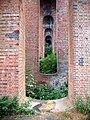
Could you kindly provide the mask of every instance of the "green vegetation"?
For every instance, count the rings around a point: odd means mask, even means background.
[[[34,75],[33,77],[32,72],[30,68],[27,68],[26,71],[26,94],[28,97],[30,93],[31,94],[33,94],[31,90],[30,92],[30,88],[36,86],[36,82],[38,82],[34,79]],[[29,90],[29,94],[28,93]]]
[[[13,100],[9,100],[9,98],[5,96],[1,98],[0,101],[0,118],[2,118],[4,116],[16,114],[18,107],[19,107],[17,97],[13,97],[15,98]]]
[[[50,100],[59,99],[67,96],[68,92],[68,88],[65,86],[59,87],[61,88],[53,89],[51,88],[47,85],[39,85],[41,86],[36,86],[26,87],[28,88],[27,91],[27,95],[33,98],[43,100]]]
[[[51,54],[46,57],[41,59],[40,62],[40,72],[46,74],[52,74],[57,72],[57,60],[56,55],[57,54],[53,53]]]
[[[51,88],[47,85],[41,85],[37,86],[36,84],[36,80],[34,80],[34,78],[32,74],[30,69],[28,68],[26,71],[26,92],[27,96],[29,96],[36,99],[45,100],[50,100],[63,98],[63,97],[67,96],[68,92],[68,89],[66,85],[58,88],[57,89],[53,89]]]
[[[29,101],[23,101],[25,102],[21,103],[21,105],[18,110],[18,114],[21,115],[33,115],[37,112],[36,111],[32,106],[31,103],[31,99],[27,100]]]
[[[22,106],[19,106],[17,97],[14,97],[12,100],[5,96],[3,96],[0,100],[0,119],[1,119],[5,116],[18,115],[22,115],[23,114],[27,115],[31,115],[35,113],[35,111],[31,106],[30,101],[26,102],[24,102],[20,105]]]
[[[48,55],[52,54],[52,45],[50,45],[47,43],[45,43],[45,57]]]
[[[35,80],[33,75],[32,74],[32,70],[29,68],[27,68],[26,71],[26,85],[32,86],[30,85],[36,85],[36,82],[38,81]]]
[[[79,97],[76,101],[76,102],[75,106],[77,110],[78,110],[82,113],[85,114],[89,114],[90,112],[90,97],[88,97],[86,101],[83,101],[81,97]]]

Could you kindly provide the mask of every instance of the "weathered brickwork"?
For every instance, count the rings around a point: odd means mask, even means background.
[[[46,76],[40,74],[39,69],[39,21],[40,17],[39,19],[40,15],[40,2],[38,0],[34,0],[33,2],[33,0],[29,1],[30,0],[25,0],[25,37],[26,47],[25,45],[26,49],[26,69],[27,67],[31,68],[33,74],[35,78],[36,79],[40,81],[40,83],[46,83],[44,82],[48,79],[47,78]]]
[[[18,38],[19,40],[19,2],[18,0],[16,1],[11,0],[9,1],[10,0],[4,1],[6,0],[1,0],[0,3],[0,80],[1,78],[0,83],[0,96],[4,95],[13,97],[13,95],[17,95],[18,93],[18,63],[19,42]],[[13,34],[16,34],[14,37]],[[18,36],[17,38],[15,37]]]
[[[22,0],[20,3],[20,14],[19,29],[20,33],[19,37],[20,35],[19,46],[19,64],[18,65],[19,69],[19,73],[18,78],[19,76],[18,83],[18,94],[20,102],[24,99],[22,98],[25,98],[26,94],[25,83],[25,27],[24,22],[25,24],[25,18],[24,20],[25,16],[25,12],[24,14],[25,10],[24,11],[25,7],[24,9],[24,3]]]
[[[56,39],[56,44],[57,42],[56,48],[57,46],[58,61],[60,66],[57,67],[59,67],[59,71],[62,72],[63,72],[63,68],[65,73],[65,69],[66,70],[68,69],[64,67],[65,62],[67,66],[68,59],[67,55],[68,57],[68,37],[69,23],[69,14],[68,3],[69,5],[68,0],[57,0],[56,8],[57,6],[56,10],[57,14],[57,18],[56,25],[57,23],[56,34],[57,38]]]
[[[55,76],[54,77],[48,76],[43,75],[39,73],[39,63],[40,51],[42,52],[44,48],[42,47],[43,41],[40,40],[44,37],[43,31],[43,27],[41,23],[42,21],[42,15],[41,13],[42,11],[39,0],[0,0],[0,97],[3,96],[10,96],[12,99],[14,95],[18,96],[20,101],[25,97],[25,61],[26,63],[26,67],[30,67],[31,68],[34,75],[37,80],[40,80],[40,83],[44,83],[48,80],[52,80]],[[56,0],[56,6],[52,9],[53,11],[53,16],[55,17],[54,40],[55,38],[54,45],[54,50],[56,51],[58,58],[58,76],[54,79],[63,80],[67,80],[68,78],[68,84],[69,88],[68,91],[68,95],[71,100],[76,98],[77,96],[81,96],[85,98],[88,94],[90,97],[90,41],[90,1],[88,0],[70,0],[72,1],[64,0]]]
[[[19,27],[20,19],[20,5],[19,0],[1,0],[0,3],[0,97],[3,96],[10,96],[12,99],[16,94],[16,96],[23,97],[22,94],[25,95],[23,94],[21,89],[26,87],[24,86],[22,86],[22,82],[20,81],[24,80],[25,82],[24,78],[22,78],[23,73],[22,70],[25,71],[19,67],[22,67],[23,65],[24,64],[20,63],[21,59],[23,59],[23,54],[22,52],[24,51],[23,42],[19,44],[20,37],[22,39],[20,36],[20,33],[22,33],[21,29]],[[23,51],[21,50],[23,47]],[[22,74],[20,77],[20,73]]]
[[[68,47],[69,31],[69,5],[68,0],[56,0],[56,17],[55,15],[56,19],[55,23],[56,25],[56,31],[54,31],[56,35],[55,41],[54,45],[55,45],[57,57],[57,74],[56,76],[52,76],[50,79],[50,85],[54,86],[52,87],[56,87],[60,86],[59,87],[65,84],[67,84],[68,78]]]
[[[26,9],[25,19],[26,42],[26,67],[30,67],[31,68],[34,75],[36,79],[43,83],[44,81],[44,83],[50,80],[51,82],[53,78],[53,76],[48,76],[40,74],[39,69],[39,58],[44,56],[45,34],[44,32],[45,30],[43,22],[44,15],[45,9],[44,11],[45,4],[43,0],[39,1],[38,0],[34,1],[29,1],[27,0],[25,7]],[[54,0],[54,2],[51,2],[51,6],[52,16],[54,20],[53,27],[53,37],[52,41],[53,51],[56,52],[58,60],[58,65],[57,63],[58,68],[59,82],[62,81],[67,81],[68,77],[67,73],[68,69],[68,27],[69,23],[67,17],[68,19],[68,2],[67,0],[63,1],[64,0],[60,1],[58,0],[56,1]],[[28,7],[29,6],[31,7]],[[54,77],[55,79],[55,76]]]
[[[57,19],[56,23],[56,27],[57,25],[56,30],[56,44],[57,58],[58,76],[59,82],[63,82],[61,83],[65,82],[66,83],[68,79],[68,43],[69,27],[69,5],[68,0],[57,0],[56,3],[56,17],[57,15],[56,21]]]
[[[89,95],[90,95],[90,48],[89,50],[90,46],[90,1],[86,0],[79,0],[75,1],[73,0],[72,3],[71,5],[70,3],[71,11],[72,13],[70,18],[71,20],[71,39],[70,43],[71,49],[71,64],[71,76],[70,80],[71,84],[69,86],[71,87],[72,85],[72,89],[68,92],[71,93],[74,98],[76,98],[76,96],[80,96],[80,95],[85,98]]]
[[[45,47],[45,30],[46,28],[43,22],[45,16],[49,16],[47,15],[50,14],[48,15],[52,16],[53,20],[53,26],[49,28],[52,29],[52,33],[53,31],[52,35],[53,33],[52,37],[53,35],[52,40],[52,47],[54,52],[56,52],[56,44],[55,46],[56,42],[56,1],[55,0],[52,2],[51,3],[51,4],[47,2],[49,1],[45,2],[44,0],[40,0],[40,1],[39,5],[40,3],[39,9],[40,13],[39,14],[39,57],[44,57],[45,53],[45,49],[44,51]],[[48,11],[52,13],[51,14],[46,12]],[[51,9],[49,10],[45,11],[47,10],[45,9]],[[47,7],[50,5],[50,8]]]

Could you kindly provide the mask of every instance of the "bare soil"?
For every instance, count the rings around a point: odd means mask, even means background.
[[[12,116],[8,117],[10,116],[3,118],[3,120],[90,120],[90,114],[88,115],[84,115],[79,112],[75,110],[72,110],[70,111],[65,112],[53,113],[48,112],[44,113],[40,113],[39,115],[29,116],[20,116],[22,117],[18,116]]]

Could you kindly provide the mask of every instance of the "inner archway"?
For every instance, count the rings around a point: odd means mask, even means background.
[[[45,83],[48,81],[52,80],[50,75],[44,75],[40,74],[39,69],[39,63],[40,57],[44,57],[44,53],[45,31],[43,23],[43,18],[46,16],[52,16],[54,20],[53,25],[54,25],[53,30],[53,35],[52,40],[53,42],[52,47],[53,45],[53,50],[56,51],[58,60],[57,62],[58,64],[58,69],[57,73],[59,77],[59,80],[63,78],[64,80],[68,80],[69,84],[69,98],[71,99],[76,98],[76,96],[80,95],[85,97],[86,95],[85,91],[86,92],[90,95],[89,82],[89,77],[90,69],[89,62],[88,62],[90,57],[89,54],[89,37],[90,27],[89,25],[90,21],[88,18],[90,11],[89,7],[90,1],[72,1],[68,2],[68,0],[56,0],[58,1],[52,0],[40,0],[42,1],[36,0],[35,1],[29,0],[19,0],[15,1],[11,0],[0,0],[0,21],[1,25],[0,30],[0,64],[1,64],[0,69],[0,76],[1,74],[0,85],[1,91],[0,96],[10,96],[11,98],[16,95],[19,97],[19,100],[25,98],[25,58],[26,58],[26,67],[28,67],[32,69],[32,73],[37,80],[38,80],[40,85],[40,83]],[[60,82],[56,81],[58,82],[54,82],[56,86]],[[25,49],[25,45],[26,43],[26,47]],[[25,57],[25,53],[26,53],[26,57]],[[69,76],[69,80],[68,78],[67,76]],[[14,5],[15,2],[15,7]],[[52,11],[53,8],[53,13]],[[79,15],[78,13],[79,10]],[[88,35],[87,33],[88,30]],[[60,76],[59,74],[60,71]],[[55,77],[54,75],[53,78]],[[63,76],[62,78],[60,77]]]
[[[52,54],[52,37],[50,36],[46,36],[45,39],[45,57],[48,57],[46,56]]]
[[[46,15],[45,17],[44,15],[43,22],[44,27],[48,28],[52,28],[53,26],[54,20],[52,16],[50,15]]]
[[[52,3],[51,0],[46,1],[42,0],[40,0],[39,17],[39,25],[37,28],[39,27],[39,35],[37,31],[36,35],[32,38],[35,40],[31,41],[30,44],[32,48],[32,45],[33,41],[37,41],[33,43],[35,43],[36,48],[34,47],[33,49],[40,48],[34,52],[32,52],[31,56],[30,60],[31,58],[32,65],[31,63],[32,68],[32,72],[35,78],[38,79],[38,83],[35,86],[35,91],[39,91],[37,89],[39,86],[42,92],[43,91],[46,89],[50,90],[49,88],[51,88],[51,91],[58,89],[57,90],[57,97],[59,93],[59,97],[54,98],[56,97],[53,95],[52,94],[52,98],[47,98],[50,99],[59,99],[60,97],[60,89],[61,89],[65,88],[62,86],[65,86],[68,92],[67,85],[68,87],[68,69],[68,63],[67,61],[68,57],[67,53],[68,49],[66,51],[66,49],[68,45],[68,40],[65,41],[65,45],[62,41],[62,36],[61,34],[59,38],[59,35],[62,30],[60,30],[61,26],[59,27],[58,27],[60,23],[58,25],[57,15],[56,2],[57,4],[56,0],[52,0],[54,1]],[[45,99],[43,98],[37,97],[35,98],[38,99]],[[37,93],[38,93],[39,97],[40,96],[38,92],[33,95],[37,96]],[[35,36],[39,36],[39,38],[38,40]],[[62,92],[61,98],[66,96],[62,96],[63,94]],[[64,49],[66,43],[66,47],[64,51]],[[51,92],[49,91],[49,94],[53,92]],[[33,32],[32,30],[31,34]],[[30,62],[27,63],[30,64]],[[47,93],[46,90],[45,93]],[[30,49],[29,47],[28,50]],[[66,93],[68,94],[67,91]],[[34,55],[35,53],[35,57]],[[66,59],[65,57],[66,55]]]

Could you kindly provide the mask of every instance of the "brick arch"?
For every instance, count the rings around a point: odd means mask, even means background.
[[[38,0],[32,1],[34,0],[28,1],[30,0],[22,0],[22,2],[18,0],[0,0],[0,54],[0,97],[5,95],[6,96],[10,96],[11,98],[16,95],[18,96],[20,101],[25,97],[25,42],[26,42],[28,54],[27,53],[28,58],[28,62],[30,67],[33,68],[33,71],[37,78],[38,78],[46,80],[47,78],[38,74],[38,69],[39,47],[38,49],[39,43],[39,11]],[[68,83],[69,87],[68,92],[68,96],[70,100],[74,100],[77,96],[82,96],[84,99],[88,94],[90,97],[90,63],[89,61],[90,57],[89,53],[90,53],[89,47],[90,49],[90,43],[89,39],[90,35],[90,21],[89,17],[90,11],[90,1],[86,0],[85,1],[81,0],[74,1],[74,0],[69,1],[67,0],[57,0],[56,3],[56,33],[56,43],[58,47],[56,48],[57,52],[61,50],[64,54],[61,59],[65,59],[68,54],[68,60],[66,58],[66,62],[68,61]],[[8,33],[12,33],[16,30],[19,30],[19,40],[14,37],[15,38],[10,38],[4,34]],[[66,43],[66,42],[68,42],[68,48]],[[28,46],[32,44],[32,47]],[[35,24],[33,24],[33,19],[34,21]],[[34,63],[33,65],[33,61],[34,59]],[[82,21],[83,18],[83,23]]]
[[[50,15],[46,15],[45,17],[44,15],[43,22],[44,26],[46,24],[53,24],[54,22],[54,20],[52,16]]]
[[[47,28],[46,27],[44,36],[46,37],[48,35],[52,37],[53,35],[53,30],[51,28]]]

